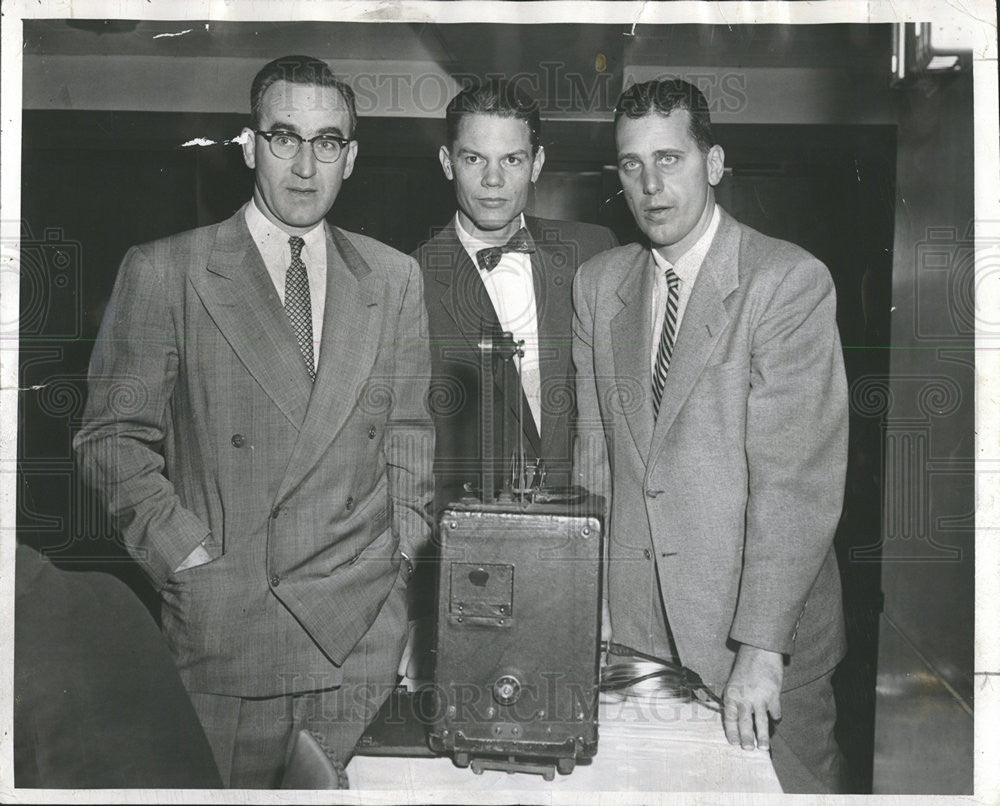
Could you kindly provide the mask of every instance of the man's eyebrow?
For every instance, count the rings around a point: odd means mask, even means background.
[[[288,121],[275,121],[269,128],[269,130],[278,130],[287,131],[295,133],[300,133],[300,129],[295,123]]]
[[[302,129],[292,122],[277,122],[270,127],[272,131],[278,130],[282,131],[286,131],[297,134],[302,135]],[[320,128],[317,132],[317,135],[333,135],[347,139],[343,134],[342,130],[337,126],[328,126]]]
[[[483,154],[471,148],[463,146],[458,151],[458,155],[469,154],[482,157]],[[519,156],[528,156],[528,151],[524,149],[517,149],[513,151],[505,153],[502,157]]]
[[[663,149],[658,149],[652,152],[654,158],[662,156],[680,156],[685,154],[687,150],[680,148],[665,148]],[[633,152],[623,152],[618,154],[617,160],[632,159],[641,160],[641,156],[637,153]]]

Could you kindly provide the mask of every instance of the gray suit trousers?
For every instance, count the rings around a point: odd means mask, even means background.
[[[781,693],[782,719],[777,725],[771,738],[772,762],[784,792],[803,794],[838,794],[849,792],[846,776],[846,763],[834,737],[836,711],[831,681],[833,674],[832,670],[816,680]]]
[[[326,749],[346,766],[362,733],[395,686],[397,668],[405,641],[405,592],[397,589],[389,596],[376,620],[342,665],[342,684],[336,687],[285,696],[249,698],[194,692],[190,696],[209,742],[224,784],[229,788],[270,789],[279,785],[295,737],[303,727],[319,735]]]

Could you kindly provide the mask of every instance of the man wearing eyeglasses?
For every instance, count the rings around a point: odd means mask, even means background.
[[[222,774],[229,787],[276,787],[300,729],[308,729],[345,764],[365,726],[393,686],[406,630],[405,591],[413,558],[429,536],[428,508],[432,494],[433,429],[424,406],[430,365],[420,273],[415,261],[371,239],[330,226],[324,220],[357,158],[354,94],[319,60],[295,55],[271,62],[257,74],[250,93],[254,126],[243,130],[243,158],[255,177],[253,200],[224,222],[131,249],[124,261],[92,355],[85,422],[75,441],[83,472],[104,498],[127,548],[160,593],[163,627]]]

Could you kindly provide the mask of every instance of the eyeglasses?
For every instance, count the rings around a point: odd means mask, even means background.
[[[268,142],[271,153],[277,158],[286,160],[295,158],[304,142],[311,146],[314,156],[319,162],[332,163],[337,161],[345,148],[351,141],[346,138],[330,134],[321,134],[307,140],[296,133],[282,130],[274,131],[253,130],[257,134],[265,138]]]

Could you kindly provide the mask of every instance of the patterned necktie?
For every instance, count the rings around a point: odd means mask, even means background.
[[[314,352],[311,300],[306,268],[300,257],[304,244],[303,237],[291,236],[289,240],[291,251],[291,263],[286,273],[284,305],[285,311],[291,323],[305,364],[311,380],[315,381]]]
[[[535,248],[530,235],[525,227],[521,227],[504,245],[485,248],[476,252],[476,257],[479,268],[485,271],[491,271],[500,261],[503,254],[508,252],[533,253]]]
[[[656,357],[653,379],[653,395],[654,415],[658,414],[668,370],[670,365],[676,332],[679,294],[679,279],[671,267],[665,269],[665,275],[668,288],[667,300],[660,340]]]

